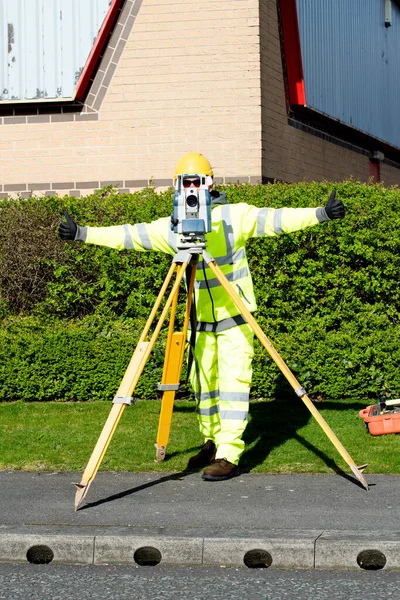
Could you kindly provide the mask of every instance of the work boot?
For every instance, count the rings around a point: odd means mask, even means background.
[[[199,453],[189,459],[187,467],[189,469],[199,469],[205,467],[211,463],[215,460],[216,448],[215,443],[211,440],[207,440],[207,441],[199,452]]]
[[[226,457],[221,459],[216,459],[209,467],[204,470],[202,477],[204,480],[211,481],[219,481],[228,479],[233,477],[239,475],[239,470],[237,466],[226,460]]]

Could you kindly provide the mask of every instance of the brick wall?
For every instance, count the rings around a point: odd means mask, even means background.
[[[0,119],[1,145],[0,178],[0,194],[20,191],[25,195],[37,191],[50,194],[52,190],[74,195],[87,192],[112,182],[124,189],[143,187],[150,180],[162,187],[171,183],[176,161],[187,151],[199,151],[209,158],[217,176],[227,181],[257,181],[261,179],[261,133],[258,0],[235,0],[222,2],[213,0],[127,0],[114,31],[87,99],[81,111],[57,114],[35,114],[3,113]]]
[[[380,166],[380,172],[381,180],[384,184],[386,186],[400,185],[400,170],[397,168],[388,165],[383,161]]]

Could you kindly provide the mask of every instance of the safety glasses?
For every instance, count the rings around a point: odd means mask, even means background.
[[[188,179],[187,178],[183,179],[183,187],[185,188],[189,188],[192,184],[197,188],[199,188],[201,182],[199,176],[198,178],[194,178]]]

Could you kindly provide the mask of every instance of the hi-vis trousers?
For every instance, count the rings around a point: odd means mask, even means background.
[[[224,458],[237,465],[245,445],[241,438],[247,424],[249,405],[249,394],[252,376],[252,367],[254,334],[248,324],[238,325],[217,333],[202,331],[196,332],[196,339],[194,357],[190,378],[198,404],[198,418],[200,431],[206,440],[212,439],[217,447],[216,458]]]

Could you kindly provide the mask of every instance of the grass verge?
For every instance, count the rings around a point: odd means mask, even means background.
[[[0,403],[0,470],[52,471],[82,471],[86,465],[111,408],[111,404],[106,402],[67,403],[62,402],[30,403]],[[251,402],[249,423],[245,433],[246,450],[242,457],[240,465],[244,471],[249,470],[259,473],[321,473],[342,470],[349,473],[348,467],[320,427],[299,399]],[[101,470],[120,471],[184,471],[188,459],[203,442],[198,430],[194,402],[176,401],[166,459],[163,463],[156,463],[154,444],[156,440],[160,403],[156,401],[141,401],[125,409],[102,463]],[[395,434],[379,436],[370,436],[358,414],[368,403],[350,401],[341,403],[328,402],[316,405],[318,409],[357,464],[369,463],[366,473],[400,473],[400,436]]]

